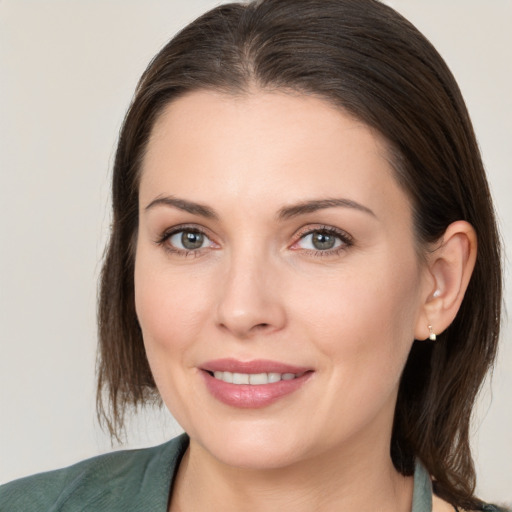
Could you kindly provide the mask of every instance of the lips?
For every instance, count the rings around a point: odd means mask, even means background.
[[[257,360],[246,362],[229,359],[220,359],[205,363],[201,367],[201,374],[208,390],[214,397],[223,403],[237,408],[259,408],[267,406],[296,391],[309,380],[313,373],[312,369],[294,366],[278,362],[265,360]]]

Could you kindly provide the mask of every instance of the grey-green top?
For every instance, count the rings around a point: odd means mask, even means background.
[[[166,512],[171,489],[181,458],[189,443],[188,437],[184,434],[161,445],[147,449],[119,451],[89,459],[64,469],[43,473],[13,481],[0,487],[0,512],[6,512],[118,512],[137,511]],[[432,512],[432,488],[428,471],[418,462],[414,477],[413,512]],[[490,512],[498,509],[491,506],[485,510]]]

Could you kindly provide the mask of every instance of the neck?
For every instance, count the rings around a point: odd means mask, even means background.
[[[389,453],[388,443],[377,450],[374,443],[367,443],[358,447],[352,443],[349,449],[332,451],[277,469],[251,469],[228,466],[212,456],[197,443],[192,441],[182,461],[176,480],[170,510],[174,512],[186,512],[196,510],[222,510],[226,512],[248,510],[255,512],[274,510],[282,512],[309,512],[313,510],[329,512],[348,510],[390,512],[407,512],[411,510],[413,483],[412,477],[403,477],[394,469]]]

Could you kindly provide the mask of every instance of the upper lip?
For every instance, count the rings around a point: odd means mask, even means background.
[[[310,368],[297,366],[275,361],[262,359],[247,361],[241,361],[231,358],[225,358],[208,361],[200,366],[201,369],[209,372],[222,371],[228,371],[234,373],[254,374],[263,373],[286,373],[301,374],[312,369]]]

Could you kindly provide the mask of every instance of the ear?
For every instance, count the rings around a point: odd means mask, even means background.
[[[460,307],[475,265],[477,250],[477,238],[474,228],[467,221],[457,221],[449,225],[440,241],[432,252],[428,255],[422,309],[418,317],[415,332],[415,339],[427,339],[430,334],[429,326],[432,326],[432,331],[436,334],[443,332],[453,321]]]

